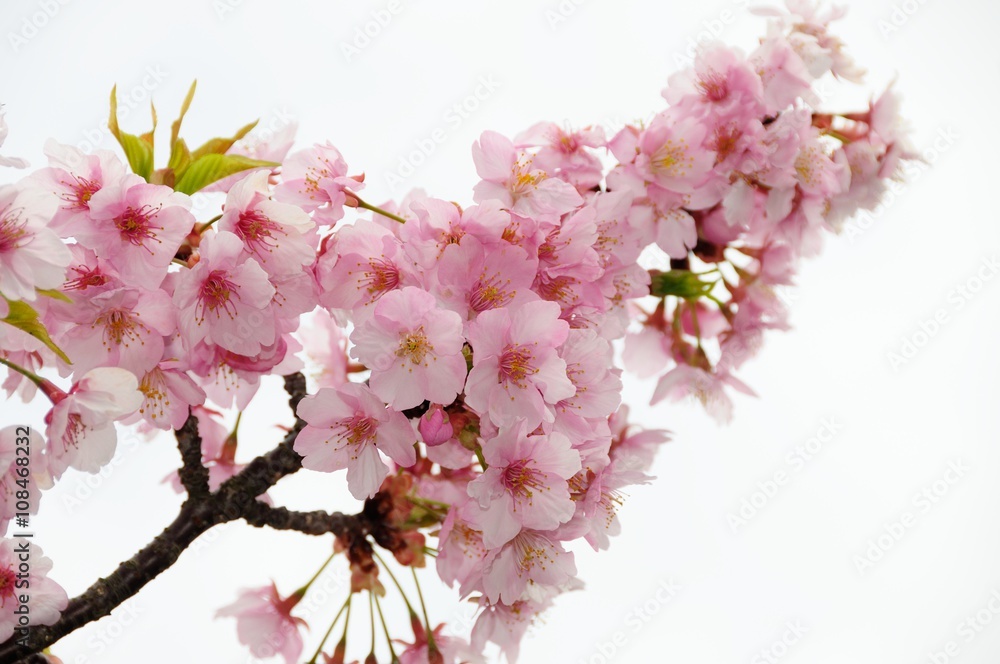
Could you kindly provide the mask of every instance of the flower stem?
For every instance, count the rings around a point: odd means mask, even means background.
[[[394,650],[391,637],[384,616],[379,599],[376,595],[374,598],[375,603],[388,645],[391,657],[391,664],[396,664],[399,660]]]
[[[407,219],[372,205],[357,197],[357,194],[352,194],[357,201],[358,207],[369,210],[386,217],[394,220],[400,223],[405,223]]]
[[[419,582],[415,568],[410,567],[416,585],[424,620],[427,630],[428,651],[435,651],[438,650],[434,641],[433,632]]]
[[[295,595],[304,596],[308,589],[318,578],[336,555],[334,551],[328,558],[319,569],[307,583],[296,591]]]
[[[315,664],[316,660],[322,652],[322,649],[339,620],[340,616],[344,613],[345,609],[349,612],[350,603],[353,596],[349,594],[347,598],[336,615],[333,621],[324,635],[317,649],[307,664]]]

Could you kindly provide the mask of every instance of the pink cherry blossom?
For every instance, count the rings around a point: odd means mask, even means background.
[[[277,655],[282,656],[287,664],[298,664],[304,647],[301,628],[306,626],[305,620],[292,615],[291,611],[302,598],[298,593],[285,598],[281,597],[274,583],[268,586],[243,590],[233,603],[217,610],[216,617],[235,617],[237,621],[237,634],[240,642],[249,648],[251,655],[256,658],[267,658]]]
[[[531,158],[524,153],[519,154],[510,140],[495,132],[487,131],[473,147],[473,156],[477,171],[482,180],[474,189],[477,204],[489,199],[495,199],[514,212],[526,216],[541,219],[553,219],[579,205],[582,200],[575,188],[563,180],[551,177],[543,171],[533,166]]]
[[[142,375],[139,384],[139,389],[145,398],[137,413],[149,424],[158,429],[179,429],[187,419],[189,407],[203,404],[207,395],[184,371],[179,370],[177,360],[164,360]]]
[[[412,408],[426,400],[449,405],[463,388],[467,371],[465,358],[462,352],[464,343],[462,318],[454,312],[439,308],[433,295],[417,288],[407,287],[384,295],[375,305],[372,316],[350,336],[354,344],[352,355],[371,370],[370,386],[377,396],[397,410]]]
[[[490,604],[484,599],[479,600],[483,609],[477,619],[472,631],[471,640],[473,647],[481,651],[489,641],[498,645],[508,661],[512,663],[518,661],[521,642],[525,634],[538,615],[552,605],[551,599],[540,602],[521,600],[508,604],[496,603]]]
[[[576,393],[572,383],[567,377],[565,361],[558,357],[557,347],[565,341],[569,330],[568,324],[559,318],[560,310],[556,303],[537,301],[527,303],[511,311],[506,308],[486,310],[470,325],[468,337],[473,350],[473,366],[466,385],[466,404],[480,414],[487,415],[497,426],[512,423],[517,419],[524,419],[528,430],[532,430],[542,422],[554,419],[549,407]]]
[[[468,494],[477,501],[481,511],[473,514],[473,524],[483,532],[483,544],[492,550],[504,544],[524,528],[539,530],[553,530],[573,517],[575,508],[571,499],[567,481],[580,470],[580,457],[567,437],[558,433],[528,436],[524,424],[520,422],[500,431],[497,437],[483,443],[483,453],[488,466],[481,476],[468,485]]]
[[[364,185],[361,180],[347,176],[347,165],[339,151],[328,142],[292,154],[284,161],[282,175],[284,182],[276,188],[275,194],[278,201],[297,206],[313,214],[318,223],[332,225],[343,217],[345,204],[350,193],[362,189]]]
[[[457,244],[450,245],[443,252],[437,264],[437,277],[434,292],[448,308],[459,313],[464,320],[471,320],[484,311],[506,306],[513,307],[539,298],[531,289],[539,261],[532,258],[520,247],[504,243],[495,247],[487,247],[476,237],[468,234]]]
[[[380,456],[380,451],[402,467],[412,466],[416,459],[414,445],[418,438],[412,426],[402,414],[386,408],[384,403],[368,387],[354,383],[347,383],[336,389],[324,388],[300,401],[297,413],[308,424],[297,435],[294,446],[296,452],[303,456],[303,467],[313,470],[331,472],[347,468],[348,488],[356,498],[363,499],[375,495],[389,470]]]
[[[73,233],[80,244],[95,251],[98,257],[109,260],[115,267],[126,284],[154,288],[163,280],[166,270],[183,240],[193,227],[194,219],[190,212],[191,198],[162,185],[148,184],[138,176],[132,175],[105,186],[92,195],[89,202],[89,221],[74,229]]]
[[[19,191],[14,186],[0,186],[0,295],[12,300],[35,300],[37,289],[51,289],[61,287],[71,256],[69,250],[56,234],[31,215],[19,198]]]
[[[254,258],[269,275],[285,275],[299,273],[316,259],[315,243],[310,232],[316,224],[300,207],[270,200],[268,185],[268,171],[257,170],[238,182],[229,190],[223,214],[217,223],[219,230],[232,232],[243,241],[245,255]]]
[[[123,288],[105,292],[70,305],[58,303],[68,311],[63,319],[75,323],[59,339],[63,349],[74,361],[74,372],[83,373],[97,366],[117,366],[128,370],[140,377],[153,368],[161,361],[164,348],[163,337],[172,335],[176,328],[176,314],[168,294],[160,290],[151,291],[135,288]]]
[[[636,160],[636,166],[646,179],[670,191],[683,194],[689,194],[708,179],[715,161],[715,154],[704,145],[707,133],[706,128],[693,117],[686,117],[676,121],[667,113],[660,113],[639,138],[638,146],[640,153]]]
[[[46,417],[47,426],[48,454],[52,474],[58,478],[69,466],[90,473],[96,473],[113,458],[117,440],[114,422],[136,411],[144,401],[134,374],[124,369],[113,367],[102,367],[90,370],[75,383],[69,393],[60,398]]]
[[[543,588],[558,588],[567,583],[577,574],[573,554],[566,551],[560,543],[549,533],[530,530],[523,530],[499,549],[493,550],[488,554],[484,564],[482,584],[484,595],[491,604],[499,602],[510,605],[520,600],[538,599],[544,592]]]
[[[599,158],[586,148],[600,148],[606,145],[606,137],[602,128],[590,126],[577,130],[565,129],[552,122],[540,122],[515,137],[514,142],[517,148],[542,147],[534,156],[533,164],[536,168],[563,179],[572,184],[582,193],[598,185],[602,181],[603,169]]]
[[[466,640],[453,636],[446,635],[443,631],[446,626],[443,622],[433,630],[433,641],[441,659],[430,660],[429,643],[427,635],[423,630],[416,635],[413,643],[401,641],[406,647],[399,655],[399,664],[428,664],[432,661],[436,664],[482,664],[485,660],[477,649],[473,649]]]
[[[191,346],[203,340],[240,355],[253,356],[275,341],[275,323],[271,305],[275,290],[266,273],[254,259],[245,257],[243,243],[235,234],[223,231],[206,237],[201,244],[201,260],[192,268],[181,273],[174,291],[174,304],[179,310],[179,328]]]
[[[0,642],[7,641],[19,627],[19,617],[15,612],[19,606],[19,597],[27,594],[31,626],[54,625],[68,605],[68,597],[64,589],[48,576],[53,566],[52,560],[45,556],[41,547],[23,538],[14,539],[2,538],[0,542]],[[27,582],[30,593],[18,588],[18,574],[22,572],[22,563],[25,559],[31,562],[27,566]]]

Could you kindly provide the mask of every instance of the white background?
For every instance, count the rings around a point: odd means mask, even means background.
[[[771,334],[764,350],[741,374],[761,398],[738,398],[734,423],[720,428],[690,402],[642,409],[654,383],[627,382],[626,397],[646,425],[670,428],[675,438],[658,456],[655,484],[634,489],[621,514],[624,532],[604,554],[581,551],[576,559],[587,590],[563,596],[525,640],[521,662],[612,662],[753,663],[763,648],[787,664],[956,662],[982,664],[1000,662],[1000,617],[989,610],[991,592],[1000,589],[1000,449],[997,444],[999,278],[976,283],[977,270],[999,253],[996,166],[1000,5],[975,0],[900,2],[855,2],[835,30],[871,74],[863,88],[831,87],[830,108],[858,107],[896,75],[917,146],[934,163],[919,169],[866,228],[828,240],[822,256],[802,268],[792,305],[793,332]],[[0,9],[0,92],[12,133],[3,151],[41,164],[44,139],[113,146],[103,129],[110,86],[139,99],[153,92],[166,127],[195,76],[200,90],[185,125],[189,144],[230,131],[257,116],[274,128],[291,116],[300,122],[299,146],[328,138],[343,151],[354,172],[367,171],[369,201],[401,196],[410,185],[468,204],[475,179],[468,146],[487,128],[511,135],[540,119],[614,127],[662,108],[660,89],[699,33],[713,28],[723,41],[750,49],[765,25],[736,2],[605,2],[559,3],[512,0],[501,3],[400,0],[389,24],[349,59],[343,48],[386,2],[291,2],[186,0],[152,3],[99,1],[54,3],[54,15],[42,22],[40,0],[6,0]],[[309,577],[326,555],[328,541],[234,525],[209,534],[126,607],[61,641],[54,651],[67,662],[246,662],[231,621],[211,620],[216,608],[231,601],[237,588],[274,578],[286,593]],[[171,439],[150,443],[122,442],[120,455],[104,479],[68,473],[34,519],[39,542],[56,564],[52,575],[74,596],[136,551],[172,519],[181,499],[158,481],[179,462]],[[271,491],[278,502],[301,508],[351,509],[340,478],[303,472]],[[291,421],[272,383],[244,422],[241,455],[263,452],[280,437],[274,425]],[[385,176],[439,126],[446,138],[396,191]],[[780,470],[790,478],[736,533],[727,518]],[[914,518],[877,563],[859,568],[858,557],[908,511]],[[430,572],[423,573],[433,621],[450,619],[458,605]],[[808,462],[793,467],[785,457],[816,434],[826,417],[839,429]],[[445,121],[451,106],[475,93],[483,77],[497,85],[460,124]],[[342,596],[334,574],[328,604],[311,613],[311,651]],[[42,408],[2,403],[3,423],[42,425]],[[888,355],[915,335],[922,347],[904,364],[893,367]],[[147,113],[136,108],[121,123],[130,132],[146,131]],[[940,309],[948,319],[930,338],[916,333]],[[358,655],[364,658],[368,615],[356,613]],[[668,601],[657,600],[657,588],[669,580],[679,587]],[[955,483],[944,482],[952,461],[969,468]],[[407,634],[403,612],[388,604],[398,635]],[[938,483],[933,505],[914,496]],[[985,627],[958,631],[978,614]],[[967,300],[954,289],[982,287]],[[805,633],[794,638],[787,625],[797,623]],[[954,656],[938,655],[952,640]],[[10,32],[31,37],[13,44]]]

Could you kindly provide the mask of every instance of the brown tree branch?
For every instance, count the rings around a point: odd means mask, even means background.
[[[56,625],[31,627],[26,646],[18,646],[14,637],[0,645],[0,664],[40,662],[41,651],[76,629],[107,615],[176,562],[184,550],[199,536],[216,525],[243,518],[254,525],[265,525],[281,529],[299,529],[310,534],[341,533],[360,523],[359,517],[319,512],[299,513],[261,504],[255,499],[282,478],[300,469],[302,459],[293,449],[294,438],[306,423],[297,418],[294,426],[277,447],[252,461],[244,470],[224,483],[215,493],[207,493],[207,471],[201,463],[201,447],[195,419],[190,417],[178,434],[178,443],[184,463],[182,479],[190,492],[178,515],[156,538],[129,560],[122,563],[108,577],[100,579],[81,595],[72,599]],[[285,377],[285,386],[293,410],[305,395],[306,385],[302,374]],[[200,493],[203,478],[206,492]],[[193,466],[196,450],[198,467]]]
[[[182,460],[182,465],[178,472],[182,484],[185,488],[190,499],[198,501],[203,500],[210,494],[209,485],[209,472],[202,462],[202,442],[198,432],[198,419],[190,413],[183,426],[175,432],[175,435]]]

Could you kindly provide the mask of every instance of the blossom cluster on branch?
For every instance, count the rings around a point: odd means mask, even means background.
[[[250,149],[245,138],[253,125],[192,150],[178,134],[195,87],[171,128],[169,163],[154,168],[153,132],[131,135],[118,128],[114,92],[109,124],[126,157],[46,143],[49,165],[0,190],[0,350],[8,396],[52,401],[43,436],[32,432],[30,473],[20,472],[13,426],[0,432],[0,530],[14,517],[19,486],[32,496],[29,512],[69,468],[94,474],[113,459],[119,424],[147,432],[176,430],[185,467],[170,480],[200,510],[264,462],[238,463],[238,434],[223,424],[224,410],[250,410],[263,377],[312,370],[313,393],[295,400],[299,423],[289,436],[284,471],[261,481],[237,515],[253,524],[335,536],[334,555],[347,557],[352,587],[334,624],[345,615],[344,637],[331,650],[320,643],[311,661],[344,662],[352,598],[366,591],[373,622],[389,575],[408,606],[413,638],[403,643],[384,635],[393,662],[477,662],[489,641],[515,661],[524,631],[560,592],[580,588],[571,546],[578,539],[601,551],[620,530],[617,514],[625,487],[646,482],[656,448],[669,439],[666,431],[637,429],[621,401],[622,367],[641,377],[658,376],[652,402],[695,396],[719,420],[731,417],[730,390],[752,393],[734,374],[759,349],[764,332],[788,327],[779,289],[791,284],[796,266],[856,210],[873,208],[903,159],[913,158],[891,88],[856,113],[821,111],[815,83],[826,75],[857,83],[862,74],[827,28],[841,13],[790,0],[787,10],[771,12],[768,33],[750,53],[717,43],[701,49],[693,67],[671,76],[662,94],[670,105],[648,121],[607,136],[598,128],[571,129],[543,122],[512,138],[487,130],[471,149],[479,181],[468,206],[414,192],[401,201],[372,205],[363,199],[364,181],[329,142],[292,152],[290,134]],[[256,655],[279,652],[289,664],[300,660],[304,643],[295,609],[312,582],[286,597],[272,584],[248,590],[218,615],[236,617],[238,637]],[[468,640],[443,634],[410,599],[376,548],[390,552],[398,566],[423,568],[433,556],[438,577],[481,607]],[[359,515],[297,514],[273,506],[265,490],[299,463],[308,470],[345,474],[350,493],[365,504]],[[57,625],[68,601],[37,550],[32,613],[36,625]],[[0,642],[15,634],[13,539],[0,541]],[[195,191],[219,202],[218,215],[198,220],[191,210]],[[0,157],[0,165],[25,166],[22,160]]]

